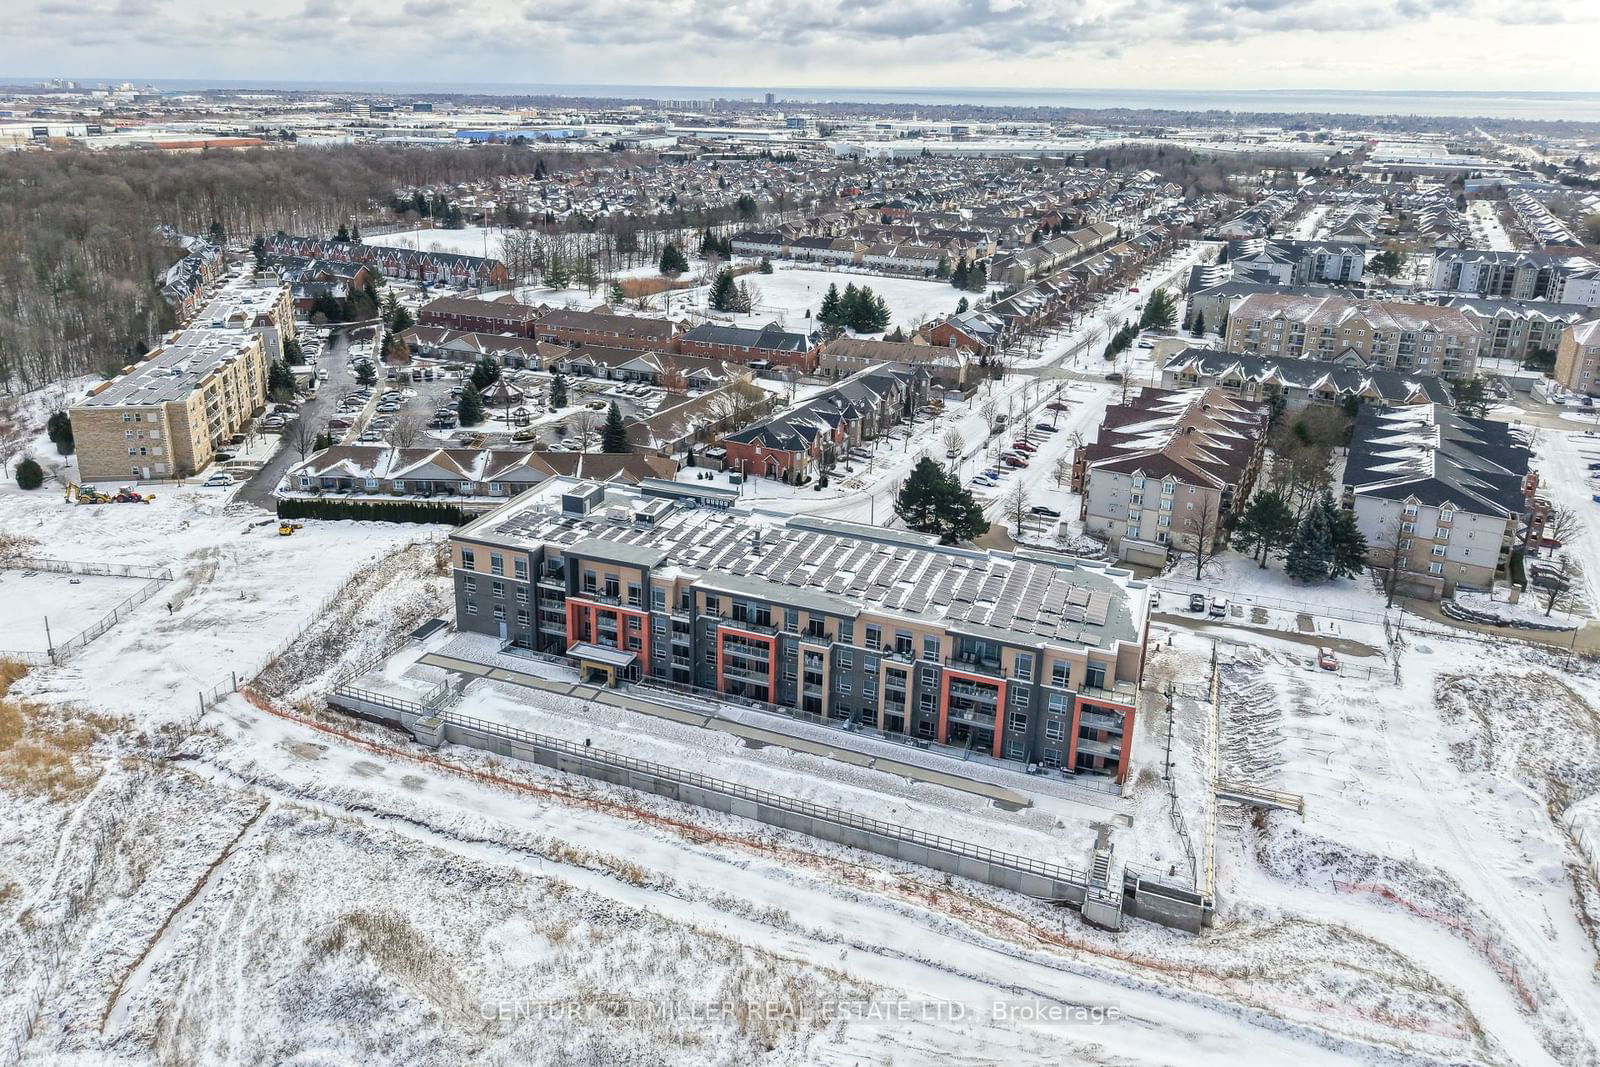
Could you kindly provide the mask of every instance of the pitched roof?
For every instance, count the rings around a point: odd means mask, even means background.
[[[1526,506],[1522,485],[1529,471],[1532,453],[1521,433],[1503,423],[1463,416],[1443,405],[1420,405],[1390,411],[1363,406],[1354,427],[1343,480],[1357,495],[1397,500],[1413,499],[1433,507],[1449,503],[1475,514],[1508,517],[1519,515]]]

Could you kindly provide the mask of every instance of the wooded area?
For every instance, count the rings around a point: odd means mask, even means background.
[[[0,359],[0,393],[8,393],[87,373],[107,374],[144,352],[175,320],[157,289],[157,277],[183,256],[157,232],[164,225],[189,234],[206,234],[215,220],[234,243],[248,244],[252,235],[282,229],[329,236],[353,214],[367,212],[374,202],[387,205],[396,188],[484,179],[496,175],[532,173],[542,160],[550,171],[583,166],[584,156],[546,157],[519,147],[487,147],[469,151],[371,146],[332,147],[170,154],[145,151],[62,151],[0,155]]]

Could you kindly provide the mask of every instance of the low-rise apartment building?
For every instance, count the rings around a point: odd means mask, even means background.
[[[1246,296],[1230,310],[1224,341],[1228,351],[1252,356],[1304,358],[1456,379],[1470,378],[1474,373],[1481,340],[1481,330],[1459,310],[1438,306],[1350,299],[1342,296],[1305,296],[1263,293]]]
[[[1522,521],[1534,515],[1538,475],[1530,470],[1532,453],[1522,435],[1504,423],[1465,417],[1442,405],[1420,405],[1393,411],[1364,406],[1356,421],[1342,478],[1344,506],[1352,510],[1369,549],[1369,561],[1383,574],[1392,569],[1397,593],[1433,599],[1453,596],[1458,587],[1484,590],[1505,573]]]
[[[186,477],[206,468],[216,451],[264,407],[267,397],[267,368],[282,355],[284,341],[295,336],[290,286],[241,278],[226,284],[184,328],[170,333],[138,363],[130,365],[69,409],[82,481],[129,481]]]
[[[1521,301],[1492,298],[1455,296],[1444,299],[1443,304],[1459,310],[1481,330],[1480,358],[1506,358],[1524,361],[1538,353],[1555,354],[1565,329],[1589,318],[1600,317],[1600,311],[1580,304],[1568,304],[1545,301]]]
[[[1212,388],[1173,391],[1145,388],[1128,402],[1107,408],[1095,441],[1078,448],[1073,455],[1072,490],[1081,495],[1080,519],[1087,534],[1104,539],[1117,558],[1152,566],[1162,566],[1173,552],[1207,551],[1223,541],[1235,510],[1242,506],[1255,484],[1265,450],[1267,415],[1265,409]]]
[[[1229,241],[1227,247],[1227,260],[1239,274],[1280,285],[1304,285],[1319,282],[1347,284],[1360,281],[1364,273],[1367,249],[1363,244],[1345,241],[1306,241],[1277,238],[1247,238]]]
[[[1289,411],[1316,404],[1333,405],[1349,400],[1389,407],[1416,404],[1451,404],[1452,400],[1448,386],[1436,376],[1406,375],[1395,372],[1306,359],[1253,357],[1212,349],[1188,348],[1169,357],[1162,370],[1161,386],[1165,389],[1219,388],[1229,396],[1254,404],[1266,404],[1279,395]]]
[[[1595,280],[1600,273],[1600,264],[1584,256],[1535,252],[1495,251],[1476,249],[1440,249],[1435,255],[1429,278],[1430,288],[1447,292],[1510,300],[1540,300],[1598,306],[1600,302]]]
[[[1567,327],[1556,348],[1556,359],[1552,377],[1561,385],[1572,392],[1588,395],[1600,395],[1600,320],[1591,320]]]
[[[948,746],[993,759],[1121,780],[1128,774],[1148,623],[1148,589],[1123,571],[1081,561],[944,546],[928,536],[805,516],[779,521],[733,508],[694,508],[681,499],[574,481],[553,483],[457,530],[451,538],[458,628],[498,638],[507,652],[525,649],[570,660],[592,682],[658,680],[871,730],[908,743]]]
[[[527,338],[534,337],[534,325],[543,309],[510,300],[482,300],[457,296],[443,296],[430,301],[419,309],[417,320],[418,324],[466,332],[512,335]]]
[[[703,322],[680,335],[678,350],[685,354],[711,358],[720,358],[747,364],[762,362],[772,366],[794,368],[808,373],[815,369],[817,358],[822,348],[820,336],[784,330],[776,321],[760,327],[750,328]]]
[[[620,315],[601,310],[589,311],[558,309],[547,313],[537,320],[535,334],[539,340],[567,345],[592,344],[615,348],[677,351],[676,326],[670,320]]]

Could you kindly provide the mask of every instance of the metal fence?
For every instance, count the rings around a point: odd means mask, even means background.
[[[31,665],[60,664],[106,632],[153,596],[163,583],[172,581],[171,568],[116,564],[91,563],[40,557],[21,557],[7,564],[7,568],[27,573],[42,572],[139,579],[145,582],[138,590],[118,603],[104,616],[77,634],[62,642],[53,642],[45,652],[0,652],[0,658],[9,658]]]
[[[813,819],[818,819],[914,845],[1080,887],[1088,892],[1087,874],[1080,870],[998,851],[964,841],[929,834],[862,816],[842,809],[825,807],[758,789],[544,735],[450,711],[430,712],[449,725],[557,752],[574,759],[697,788]],[[367,696],[374,703],[400,704],[392,698]]]

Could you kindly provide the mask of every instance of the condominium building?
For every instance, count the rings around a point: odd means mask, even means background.
[[[1445,405],[1420,405],[1396,410],[1363,407],[1354,426],[1343,477],[1343,506],[1352,510],[1369,547],[1369,560],[1383,573],[1393,568],[1397,592],[1434,599],[1453,596],[1457,588],[1488,589],[1506,569],[1523,519],[1538,523],[1538,475],[1530,470],[1531,452],[1522,434],[1503,423],[1461,416]]]
[[[1223,540],[1235,509],[1247,498],[1255,483],[1265,449],[1267,417],[1264,407],[1228,395],[1219,387],[1173,391],[1145,388],[1127,403],[1107,408],[1095,442],[1079,447],[1073,456],[1072,490],[1082,496],[1080,518],[1087,533],[1104,538],[1117,557],[1152,566],[1163,565],[1172,551],[1208,550]]]
[[[224,289],[196,315],[189,326],[170,334],[142,360],[96,388],[70,411],[81,481],[90,482],[188,477],[206,467],[218,449],[264,407],[267,397],[267,369],[272,361],[281,357],[283,341],[293,336],[293,316],[288,285],[260,285],[244,279]]]
[[[1556,352],[1563,332],[1570,326],[1600,315],[1600,311],[1587,306],[1546,301],[1522,301],[1475,297],[1449,297],[1442,303],[1459,310],[1482,332],[1479,359],[1492,357],[1526,360],[1538,353],[1552,354]]]
[[[691,506],[692,496],[555,479],[456,531],[451,537],[458,628],[497,637],[505,651],[527,650],[567,658],[592,682],[652,681],[701,690],[823,721],[842,721],[907,743],[956,747],[986,757],[1120,779],[1127,774],[1148,621],[1148,590],[1122,570],[1041,553],[985,551],[942,545],[929,536],[823,519]]]
[[[1474,249],[1441,249],[1435,255],[1429,279],[1430,288],[1449,292],[1515,300],[1540,300],[1600,306],[1600,264],[1584,256],[1556,253],[1497,251]]]
[[[1161,387],[1168,390],[1219,387],[1226,395],[1259,405],[1280,397],[1288,411],[1312,405],[1335,405],[1350,400],[1382,406],[1452,403],[1449,387],[1436,376],[1411,375],[1308,359],[1254,357],[1204,348],[1188,348],[1169,357],[1162,369]]]
[[[1556,359],[1552,377],[1569,391],[1590,395],[1600,395],[1600,320],[1592,320],[1570,326],[1564,331],[1556,349]]]
[[[1229,352],[1268,357],[1308,358],[1455,379],[1469,378],[1474,374],[1481,338],[1481,330],[1458,309],[1405,303],[1356,300],[1340,296],[1305,296],[1286,294],[1252,294],[1241,299],[1230,311],[1224,343]]]

